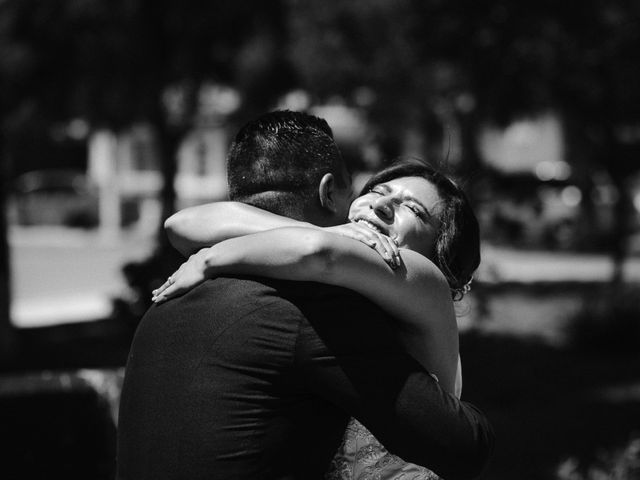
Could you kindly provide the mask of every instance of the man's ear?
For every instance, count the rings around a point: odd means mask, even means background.
[[[333,213],[337,213],[336,196],[336,181],[334,175],[331,173],[326,173],[322,178],[319,185],[318,191],[320,203],[322,207],[332,212]]]

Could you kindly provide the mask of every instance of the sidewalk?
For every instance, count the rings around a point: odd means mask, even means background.
[[[120,270],[125,263],[142,259],[149,255],[153,247],[153,239],[147,235],[125,234],[118,238],[101,238],[96,232],[50,227],[12,228],[9,237],[11,252],[12,278],[12,317],[14,325],[24,328],[49,326],[59,324],[92,321],[106,318],[111,312],[111,299],[120,295],[127,288]]]
[[[566,252],[528,251],[485,245],[482,251],[482,261],[477,276],[478,280],[489,283],[510,282],[528,283],[541,282],[564,282],[568,281],[585,282],[598,282],[605,281],[613,275],[613,265],[610,257],[604,254],[581,254]],[[627,259],[624,268],[624,273],[626,281],[640,282],[640,257],[636,256]]]
[[[110,239],[100,238],[95,232],[60,228],[31,227],[10,230],[13,290],[12,318],[15,326],[27,328],[97,320],[107,317],[111,310],[111,299],[127,289],[121,273],[122,264],[144,258],[153,250],[153,240],[150,236],[133,233]],[[481,266],[477,275],[477,281],[489,283],[512,282],[524,283],[544,281],[571,281],[594,282],[606,281],[612,275],[612,264],[608,256],[537,251],[523,251],[484,245]],[[640,257],[636,256],[627,261],[625,272],[627,280],[640,282]]]

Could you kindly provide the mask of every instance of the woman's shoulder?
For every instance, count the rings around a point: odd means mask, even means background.
[[[422,254],[413,250],[401,248],[400,251],[401,257],[404,263],[414,269],[419,269],[420,273],[427,275],[439,281],[446,283],[446,278],[438,266],[431,260]]]
[[[404,277],[406,281],[422,291],[429,292],[429,300],[439,298],[448,303],[451,301],[451,294],[449,285],[445,276],[437,265],[420,253],[411,250],[401,249],[401,256],[403,264],[396,274]]]

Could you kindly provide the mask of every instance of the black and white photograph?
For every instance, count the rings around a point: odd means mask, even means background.
[[[640,480],[640,2],[633,0],[0,0],[0,479],[13,480]]]

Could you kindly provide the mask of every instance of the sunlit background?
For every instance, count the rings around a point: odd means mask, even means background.
[[[139,318],[149,305],[150,294],[181,261],[162,233],[162,221],[179,208],[226,198],[225,156],[233,135],[247,121],[275,107],[306,111],[327,119],[358,186],[399,154],[425,158],[457,176],[472,200],[483,231],[483,260],[470,294],[458,306],[464,374],[464,397],[485,411],[495,426],[499,444],[484,479],[640,479],[640,59],[640,3],[630,0],[538,1],[476,0],[315,0],[301,1],[0,0],[0,180],[2,184],[0,232],[0,419],[4,448],[0,456],[10,478],[58,478],[113,478],[118,393],[129,344]]]

